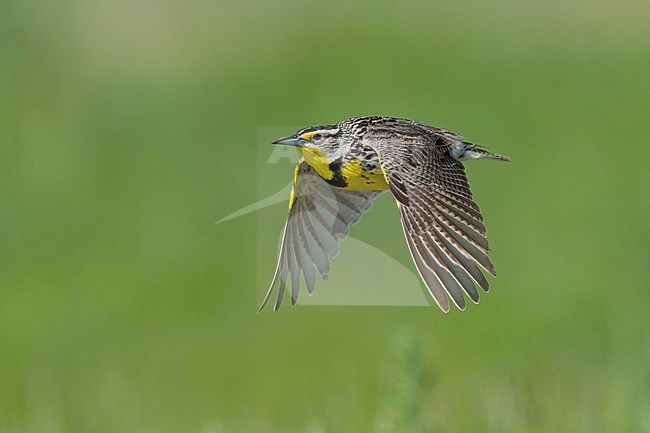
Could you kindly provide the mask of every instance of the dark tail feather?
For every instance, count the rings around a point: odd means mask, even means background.
[[[484,149],[477,146],[471,150],[477,154],[478,154],[477,158],[484,159],[489,159],[507,162],[512,160],[509,157],[491,152],[485,149]]]

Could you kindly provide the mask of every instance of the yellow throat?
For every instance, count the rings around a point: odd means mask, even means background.
[[[373,170],[365,170],[360,160],[356,159],[348,160],[337,166],[332,167],[332,162],[322,150],[313,148],[306,148],[302,147],[297,149],[307,163],[323,178],[328,181],[338,181],[342,180],[345,184],[335,185],[346,189],[367,190],[383,190],[388,189],[388,184],[381,168],[377,168]]]

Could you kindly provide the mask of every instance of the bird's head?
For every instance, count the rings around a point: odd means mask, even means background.
[[[273,144],[296,146],[301,154],[309,153],[323,157],[329,160],[335,160],[339,156],[339,152],[341,141],[341,133],[340,128],[336,125],[329,125],[325,126],[313,126],[302,129],[292,135],[274,141]]]

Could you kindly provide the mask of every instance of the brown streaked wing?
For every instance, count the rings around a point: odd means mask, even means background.
[[[496,276],[495,269],[486,254],[489,249],[483,217],[478,206],[473,199],[463,164],[449,155],[447,151],[451,143],[444,142],[457,136],[437,134],[415,124],[405,136],[401,130],[399,135],[391,134],[390,130],[368,131],[362,143],[373,147],[378,153],[391,191],[398,202],[399,212],[408,246],[417,269],[435,301],[444,312],[448,311],[448,302],[441,301],[441,294],[449,296],[458,308],[465,309],[464,293],[476,304],[480,298],[475,284],[487,292],[490,287],[479,267]]]

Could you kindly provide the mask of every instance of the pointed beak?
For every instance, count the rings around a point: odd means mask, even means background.
[[[273,142],[272,143],[272,144],[281,145],[286,145],[298,147],[304,147],[305,143],[305,141],[300,138],[294,135],[286,137],[282,138],[281,138]]]

